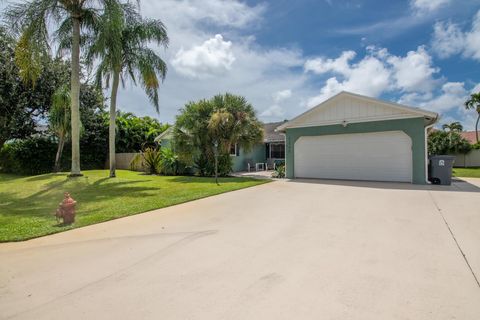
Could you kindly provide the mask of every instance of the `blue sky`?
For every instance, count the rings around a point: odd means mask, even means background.
[[[480,91],[480,0],[278,0],[274,1],[230,0],[141,0],[141,8],[143,15],[160,19],[166,24],[171,41],[168,50],[157,48],[170,69],[160,91],[160,114],[156,114],[141,89],[129,84],[121,90],[118,102],[120,109],[159,118],[163,122],[173,122],[178,111],[186,102],[210,97],[217,93],[228,92],[244,95],[254,106],[262,121],[274,121],[292,118],[342,90],[385,99],[438,112],[442,117],[441,122],[461,121],[468,130],[473,128],[475,114],[463,110],[463,103],[470,93]]]

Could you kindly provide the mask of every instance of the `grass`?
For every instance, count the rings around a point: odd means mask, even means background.
[[[40,175],[27,177],[4,174],[0,174],[0,242],[19,241],[46,235],[140,213],[181,203],[205,197],[261,184],[269,181],[247,178],[219,178],[220,182],[218,187],[213,178],[174,176],[155,176],[145,175],[141,173],[121,170],[117,170],[117,178],[108,179],[108,171],[102,170],[83,171],[84,177],[68,178],[66,173]],[[59,225],[53,215],[58,205],[62,200],[64,191],[69,191],[77,202],[77,211],[76,222],[71,226],[63,226]]]
[[[467,177],[480,178],[480,168],[454,168],[453,171],[453,175],[457,177]]]

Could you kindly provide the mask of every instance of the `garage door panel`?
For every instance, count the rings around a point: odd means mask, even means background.
[[[412,154],[410,137],[401,131],[388,132],[318,136],[300,137],[295,144],[294,149],[295,164],[294,169],[296,177],[313,178],[368,180],[391,181],[411,181],[412,169]]]

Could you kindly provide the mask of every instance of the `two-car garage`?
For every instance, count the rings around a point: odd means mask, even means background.
[[[412,182],[412,143],[410,137],[401,131],[388,131],[386,132],[344,134],[317,136],[302,136],[296,141],[294,151],[294,167],[295,176],[299,178],[350,179],[355,180],[395,181]]]
[[[288,178],[310,178],[409,182],[422,184],[426,182],[426,129],[434,124],[437,118],[436,113],[383,101],[346,92],[342,92],[281,126],[277,130],[286,133],[286,174]]]

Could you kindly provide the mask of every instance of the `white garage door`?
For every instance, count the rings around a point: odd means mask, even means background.
[[[344,134],[320,136],[308,136],[300,137],[294,144],[294,173],[296,178],[314,178],[337,179],[382,181],[393,181],[412,182],[412,150],[410,137],[401,131],[354,134]]]

